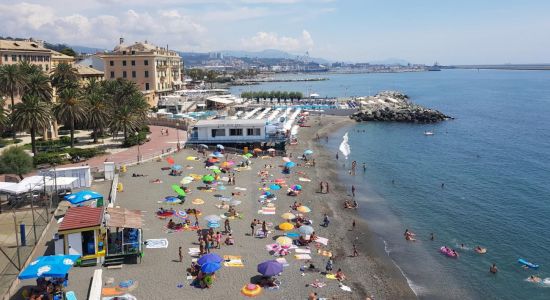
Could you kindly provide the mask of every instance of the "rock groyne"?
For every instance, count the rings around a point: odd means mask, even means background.
[[[357,98],[361,101],[361,106],[360,111],[353,114],[349,117],[359,122],[364,121],[397,122],[422,123],[436,123],[453,118],[442,113],[436,110],[430,109],[413,103],[409,101],[408,96],[402,93],[393,91],[383,91],[374,96],[364,97]]]

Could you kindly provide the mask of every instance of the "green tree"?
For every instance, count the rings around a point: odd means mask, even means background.
[[[86,119],[86,109],[84,101],[82,101],[81,96],[79,92],[76,88],[63,88],[59,96],[59,102],[54,106],[53,111],[54,115],[58,121],[70,126],[70,134],[71,142],[70,144],[71,148],[74,148],[74,137],[75,123],[83,121]]]
[[[49,78],[41,71],[33,73],[27,76],[27,82],[23,90],[23,95],[30,95],[35,96],[39,98],[43,101],[51,102],[52,98],[52,89]]]
[[[3,151],[3,152],[0,156],[0,173],[9,174],[16,174],[22,179],[24,178],[23,175],[32,171],[33,167],[33,161],[32,157],[25,152],[22,147],[13,146]]]
[[[76,57],[77,55],[77,54],[74,50],[74,49],[67,47],[65,48],[60,51],[59,52],[66,55]]]
[[[11,100],[11,104],[10,108],[13,116],[15,94],[20,94],[23,88],[26,84],[26,78],[17,65],[0,65],[0,90],[4,95],[9,95]],[[16,132],[14,129],[13,134],[13,138],[15,142],[16,136]]]
[[[206,73],[206,81],[210,83],[210,87],[212,90],[213,86],[213,82],[215,81],[219,74],[215,71],[211,70]]]
[[[5,108],[5,100],[1,98],[0,99],[0,130],[2,130],[7,126],[8,126],[10,119],[9,120],[9,115]]]
[[[190,76],[193,81],[198,81],[203,80],[203,79],[205,75],[203,70],[202,69],[194,68],[195,69],[190,69],[188,72],[189,78]]]
[[[42,69],[37,65],[29,63],[28,61],[22,61],[17,65],[20,71],[23,76],[27,77],[33,74],[36,74],[43,73]]]
[[[77,88],[79,84],[78,85],[79,77],[76,69],[71,65],[67,63],[59,63],[53,70],[51,77],[51,82],[52,86],[56,88],[59,95],[65,89],[73,89]]]
[[[23,96],[22,102],[15,105],[12,115],[12,121],[15,128],[22,131],[30,130],[32,150],[33,154],[37,154],[36,145],[36,131],[40,128],[44,128],[50,124],[51,108],[50,103],[43,101],[38,97],[33,95]]]
[[[103,132],[104,128],[107,126],[109,118],[109,107],[105,97],[106,97],[104,90],[102,86],[99,81],[91,80],[85,88],[84,98],[86,105],[88,119],[87,117],[88,124],[93,130],[94,143],[98,143],[98,135]]]

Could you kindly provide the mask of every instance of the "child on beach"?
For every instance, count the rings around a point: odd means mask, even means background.
[[[183,258],[182,249],[181,245],[178,250],[179,258],[179,262],[182,262]]]

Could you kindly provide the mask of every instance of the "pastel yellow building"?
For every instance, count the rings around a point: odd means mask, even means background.
[[[8,40],[0,40],[0,65],[7,64],[16,64],[25,61],[38,66],[47,73],[51,70],[51,65],[52,51],[44,47],[43,42],[31,40],[22,41]]]
[[[111,52],[100,55],[104,62],[104,72],[106,80],[113,80],[119,78],[123,78],[136,83],[146,96],[151,106],[157,106],[159,96],[168,94],[182,86],[182,73],[183,63],[182,59],[177,52],[160,47],[144,42],[139,42],[129,45],[125,44],[121,37],[119,45]]]

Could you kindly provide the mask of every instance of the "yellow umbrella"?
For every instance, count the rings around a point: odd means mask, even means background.
[[[278,225],[279,229],[280,230],[284,231],[288,231],[294,229],[294,225],[290,223],[286,222],[285,222],[283,223],[282,223]]]
[[[311,212],[311,209],[309,207],[305,206],[300,206],[297,208],[297,212],[298,211],[302,213],[307,213]]]
[[[297,217],[293,214],[289,212],[282,214],[281,217],[286,220],[291,220]]]
[[[192,204],[197,205],[199,205],[204,204],[204,200],[203,200],[199,198],[192,200]]]
[[[192,182],[192,180],[186,179],[185,178],[181,180],[180,183],[183,184],[188,184]]]
[[[201,180],[202,178],[202,176],[197,174],[190,174],[189,177],[191,177],[195,180]]]
[[[281,246],[291,246],[293,242],[291,238],[285,236],[281,236],[276,239],[276,243]]]

